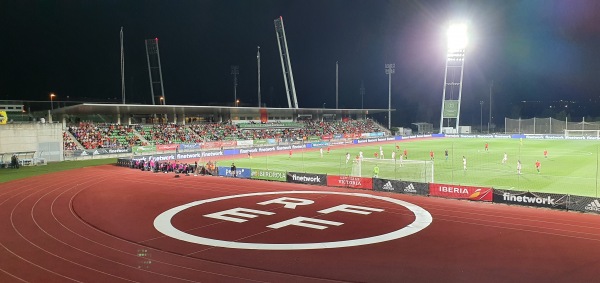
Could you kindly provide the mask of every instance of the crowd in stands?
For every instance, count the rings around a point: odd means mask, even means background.
[[[123,125],[99,123],[98,124],[88,123],[83,123],[83,122],[76,125],[67,127],[69,131],[85,149],[108,148],[124,148],[139,145],[143,145],[143,143],[135,133],[132,127]],[[64,139],[69,136],[65,133],[63,136]]]
[[[63,146],[64,150],[75,150],[79,149],[77,144],[73,140],[71,137],[67,132],[63,132]]]
[[[201,138],[197,136],[185,126],[181,125],[173,124],[155,124],[151,125],[144,126],[140,125],[136,125],[135,128],[144,138],[154,144],[161,144],[184,143],[193,143],[202,142]]]
[[[377,124],[370,120],[322,121],[305,120],[307,121],[299,121],[304,127],[288,128],[241,128],[230,122],[218,123],[208,123],[188,125],[166,124],[160,124],[128,126],[112,124],[102,124],[82,123],[68,128],[69,132],[74,136],[85,149],[106,148],[124,148],[139,145],[149,145],[183,143],[197,143],[207,141],[258,139],[273,139],[300,140],[309,136],[315,136],[377,132],[382,131]],[[77,145],[70,138],[66,132],[63,136],[65,150],[77,149]],[[146,140],[139,139],[138,134],[142,137]]]

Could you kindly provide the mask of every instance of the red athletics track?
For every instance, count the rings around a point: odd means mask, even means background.
[[[415,196],[217,177],[189,177],[173,178],[173,174],[152,173],[113,166],[102,166],[46,175],[0,184],[0,282],[338,282],[342,281],[363,282],[596,282],[600,268],[600,216],[594,215]],[[159,233],[153,225],[154,218],[166,210],[195,201],[240,194],[279,191],[317,191],[315,194],[264,195],[224,200],[190,208],[172,217],[172,225],[193,235],[232,241],[258,243],[305,243],[339,241],[368,237],[392,231],[414,221],[415,215],[406,208],[383,200],[346,195],[317,194],[323,192],[359,194],[403,200],[417,205],[430,212],[433,220],[429,226],[410,236],[384,242],[352,247],[300,250],[254,250],[215,247],[181,241]],[[237,223],[210,218],[203,215],[240,206],[275,214]],[[297,216],[304,216],[345,223],[320,230],[294,226],[272,229],[264,226]],[[274,204],[262,205],[256,204],[281,196],[312,200],[315,204],[289,209]],[[382,209],[367,215],[338,212],[327,214],[317,212],[341,204],[347,204]]]

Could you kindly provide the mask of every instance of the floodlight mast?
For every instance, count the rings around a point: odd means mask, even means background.
[[[274,20],[276,34],[278,41],[278,45],[282,67],[288,102],[288,108],[298,108],[298,104],[297,99],[294,81],[287,43],[283,21],[281,16]]]
[[[448,41],[444,82],[443,95],[440,122],[440,133],[443,133],[443,126],[444,118],[448,118],[448,124],[450,124],[450,119],[456,119],[456,129],[457,133],[460,133],[460,107],[462,95],[462,86],[464,71],[464,62],[465,50],[468,42],[467,33],[467,28],[465,24],[451,24],[447,32]],[[458,88],[458,94],[455,98],[455,89]],[[458,78],[457,73],[459,73]]]
[[[388,74],[389,78],[388,85],[388,92],[389,96],[388,103],[388,129],[391,129],[391,77],[395,72],[395,64],[385,64],[385,73]]]

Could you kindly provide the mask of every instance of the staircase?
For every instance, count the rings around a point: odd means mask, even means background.
[[[85,149],[81,143],[75,138],[69,130],[66,130],[64,131],[77,146],[78,149]]]

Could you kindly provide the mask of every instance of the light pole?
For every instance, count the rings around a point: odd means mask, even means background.
[[[482,119],[482,107],[484,103],[484,101],[480,101],[480,132],[483,132]]]
[[[51,110],[53,110],[53,101],[54,97],[55,97],[57,96],[53,93],[50,93]]]
[[[239,105],[240,100],[238,99],[236,99],[236,105],[234,106],[238,107]]]
[[[338,81],[339,77],[338,66],[338,61],[336,61],[336,109],[338,109],[338,97],[339,99],[338,92]]]
[[[237,100],[237,76],[239,73],[239,66],[235,65],[233,66],[231,66],[231,73],[234,77],[234,104]]]
[[[395,64],[385,64],[385,73],[388,74],[389,78],[389,92],[388,111],[388,129],[391,129],[391,77],[395,72]]]
[[[361,81],[361,86],[360,90],[361,98],[361,109],[364,109],[364,96],[365,92],[364,83],[365,82]]]
[[[261,87],[260,72],[260,46],[257,46],[257,59],[258,77],[258,106],[260,109],[261,105],[261,90],[260,85]]]
[[[165,105],[164,98],[162,95],[160,98],[160,105]]]

